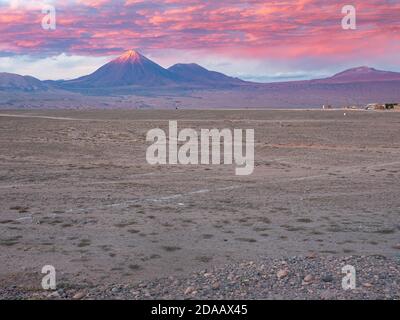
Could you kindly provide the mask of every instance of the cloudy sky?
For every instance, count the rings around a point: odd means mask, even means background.
[[[180,62],[185,63],[196,62],[210,69],[249,80],[270,81],[307,79],[329,75],[351,67],[365,65],[387,70],[400,71],[400,0],[288,0],[251,0],[247,1],[231,0],[66,0],[0,0],[0,72],[10,72],[33,75],[41,79],[69,79],[89,73],[126,50],[135,49],[165,67]],[[357,30],[343,30],[341,25],[343,5],[353,4],[357,11]],[[43,30],[42,25],[42,9],[45,4],[53,5],[56,9],[57,30]]]

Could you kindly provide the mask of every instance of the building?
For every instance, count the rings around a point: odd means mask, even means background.
[[[400,105],[397,103],[387,103],[383,104],[373,103],[372,104],[368,104],[365,108],[367,110],[389,110],[400,109]]]

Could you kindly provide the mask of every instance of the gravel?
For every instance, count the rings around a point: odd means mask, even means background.
[[[122,284],[92,286],[78,289],[71,285],[54,292],[24,290],[18,287],[0,287],[0,299],[128,299],[132,300],[173,299],[181,300],[186,299],[214,299],[218,300],[259,299],[271,300],[292,299],[296,300],[313,299],[324,300],[361,299],[400,300],[400,259],[381,256],[356,256],[342,257],[310,255],[306,257],[294,257],[283,259],[264,258],[257,262],[248,261],[200,271],[185,278],[178,278],[172,277],[143,282],[136,284]],[[342,287],[342,268],[346,265],[353,265],[357,272],[355,289],[346,291]]]

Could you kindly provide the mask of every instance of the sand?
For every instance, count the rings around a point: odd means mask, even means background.
[[[59,281],[77,284],[88,281],[93,284],[134,283],[170,276],[183,277],[197,271],[243,261],[304,255],[312,251],[322,256],[371,255],[378,254],[393,258],[399,256],[400,160],[400,113],[352,111],[345,111],[255,110],[203,110],[199,111],[171,110],[106,110],[74,111],[58,110],[0,111],[0,283],[39,287],[42,266],[55,265]],[[159,127],[167,130],[169,120],[177,120],[179,127],[255,129],[255,170],[253,175],[241,177],[234,175],[235,166],[149,166],[145,159],[147,130]]]

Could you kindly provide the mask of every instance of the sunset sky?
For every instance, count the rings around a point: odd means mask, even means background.
[[[386,70],[400,71],[400,0],[359,0],[355,1],[307,0],[284,0],[280,1],[252,0],[248,1],[228,0],[222,1],[174,0],[86,0],[10,1],[0,0],[0,72],[9,72],[32,75],[42,79],[69,79],[89,73],[126,50],[135,49],[165,67],[180,62],[185,63],[196,62],[210,69],[248,80],[272,81],[306,79],[329,75],[348,68],[364,65]],[[52,31],[42,29],[41,22],[43,16],[42,7],[45,3],[54,5],[57,11],[57,29]],[[357,10],[357,30],[342,30],[342,7],[348,4],[354,5]]]

